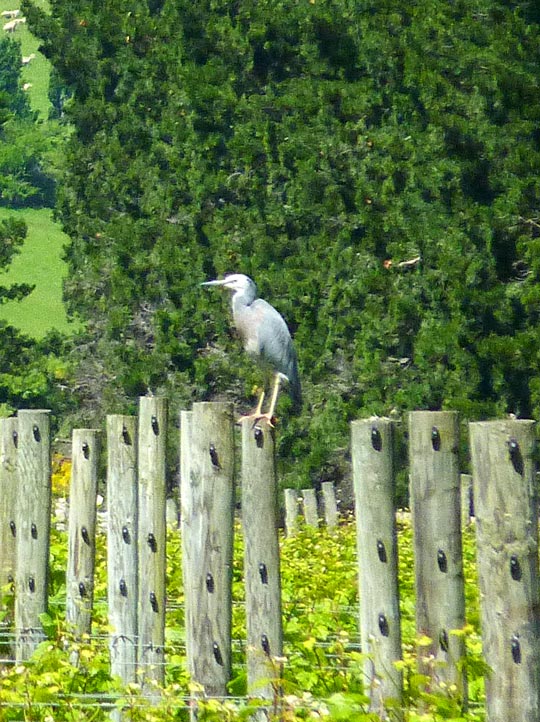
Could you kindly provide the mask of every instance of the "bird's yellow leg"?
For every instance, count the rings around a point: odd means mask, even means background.
[[[262,407],[265,396],[265,393],[264,388],[261,392],[256,410],[255,409],[254,415],[258,416],[260,415],[262,411]]]
[[[260,394],[259,400],[255,411],[249,414],[243,416],[238,419],[237,423],[241,423],[245,420],[255,420],[255,422],[263,416],[262,411],[262,407],[265,396],[265,392],[263,388]]]
[[[275,380],[269,409],[266,413],[260,415],[259,418],[265,418],[268,422],[271,427],[273,427],[274,410],[276,405],[281,383],[281,376],[278,372],[275,376]]]
[[[248,420],[254,421],[254,426],[260,419],[265,419],[270,427],[274,428],[274,412],[278,397],[282,378],[280,373],[275,374],[275,379],[269,409],[266,413],[262,413],[262,406],[266,392],[262,391],[256,410],[252,413],[241,417],[238,421],[238,423]]]

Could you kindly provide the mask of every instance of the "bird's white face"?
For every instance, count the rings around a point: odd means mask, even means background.
[[[224,277],[223,283],[224,287],[234,291],[243,291],[249,287],[252,283],[250,278],[243,274],[232,274]]]
[[[229,289],[235,293],[239,292],[241,293],[254,286],[253,281],[247,276],[243,274],[231,274],[220,280],[216,280],[203,283],[202,285],[210,286],[210,285],[223,287]]]

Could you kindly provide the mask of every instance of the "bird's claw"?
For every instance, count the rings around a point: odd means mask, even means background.
[[[253,422],[251,428],[253,429],[261,420],[265,420],[270,428],[275,428],[275,424],[277,423],[277,419],[274,415],[268,414],[254,413],[252,414],[244,415],[238,419],[236,423],[240,424],[246,421],[250,421]]]

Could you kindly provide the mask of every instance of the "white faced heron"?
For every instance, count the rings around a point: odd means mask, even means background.
[[[241,274],[231,274],[220,280],[215,280],[203,283],[202,286],[219,286],[233,291],[232,308],[234,323],[242,339],[245,350],[257,358],[263,366],[271,368],[275,376],[270,406],[266,413],[262,414],[262,406],[265,394],[263,389],[255,412],[240,419],[265,419],[272,425],[280,384],[285,379],[289,385],[289,390],[295,406],[301,406],[301,391],[296,354],[286,322],[277,310],[263,299],[257,298],[257,286],[248,276]]]

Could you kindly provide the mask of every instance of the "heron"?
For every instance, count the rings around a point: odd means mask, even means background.
[[[270,404],[267,413],[262,412],[265,390],[261,391],[256,410],[252,413],[242,417],[239,421],[265,419],[273,427],[274,413],[281,384],[286,380],[295,407],[299,407],[302,400],[296,353],[288,327],[282,315],[269,303],[257,296],[257,287],[253,280],[244,274],[230,274],[221,279],[204,282],[202,286],[218,286],[232,291],[232,311],[234,324],[243,342],[244,348],[248,354],[255,357],[265,369],[272,369],[274,376],[274,382]]]

